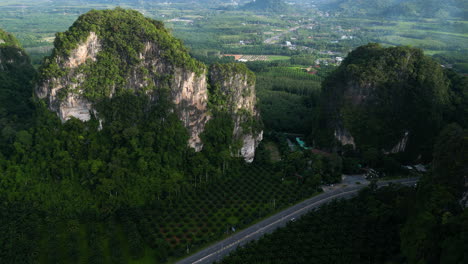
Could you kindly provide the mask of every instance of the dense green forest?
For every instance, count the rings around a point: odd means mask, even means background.
[[[355,199],[336,201],[323,206],[319,209],[259,240],[251,243],[233,253],[220,263],[228,263],[321,263],[465,263],[468,259],[468,211],[459,204],[465,181],[466,169],[468,162],[468,130],[455,125],[449,125],[439,136],[436,144],[433,163],[435,167],[431,173],[423,177],[415,188],[392,185],[378,189],[373,185],[363,190]]]
[[[115,96],[107,97],[103,89],[95,91],[99,96],[89,98],[94,100],[104,124],[94,115],[87,123],[73,118],[64,123],[48,109],[46,103],[32,96],[34,72],[27,55],[20,53],[25,56],[12,64],[16,67],[28,70],[29,74],[1,69],[6,78],[12,78],[1,91],[5,99],[6,117],[12,125],[2,123],[2,147],[0,155],[1,243],[0,259],[2,263],[66,263],[83,261],[89,263],[121,263],[148,258],[162,262],[186,254],[186,247],[196,249],[229,234],[229,226],[241,227],[315,193],[321,181],[335,181],[339,176],[339,166],[325,165],[334,162],[328,158],[314,157],[321,165],[298,181],[296,173],[302,173],[308,168],[302,155],[293,155],[284,162],[276,165],[268,164],[268,154],[259,155],[267,163],[259,168],[247,166],[241,159],[231,156],[234,147],[232,118],[219,104],[215,90],[209,97],[213,118],[207,125],[201,137],[205,144],[204,150],[197,153],[187,146],[188,132],[176,114],[167,87],[158,87],[151,95],[159,100],[156,105],[147,94],[122,89]],[[177,48],[180,42],[170,37],[160,24],[149,20],[140,21],[136,12],[118,9],[111,11],[93,11],[81,17],[68,33],[59,33],[55,43],[57,48],[41,69],[40,80],[63,75],[55,57],[64,56],[88,35],[80,29],[94,30],[108,41],[104,47],[105,55],[90,69],[104,72],[100,82],[118,84],[119,70],[125,70],[124,64],[133,61],[137,51],[118,35],[106,38],[106,31],[101,31],[101,27],[107,28],[111,24],[126,32],[122,37],[129,37],[133,27],[140,22],[147,26],[143,32],[151,32],[157,26],[158,33],[142,38],[162,38],[161,45],[172,45],[164,51],[177,51],[162,57],[177,65],[185,58],[185,67],[192,67],[190,58]],[[244,205],[242,200],[227,200],[212,207],[205,207],[198,219],[184,218],[185,226],[180,223],[181,215],[199,212],[182,209],[187,200],[200,201],[200,206],[213,200],[218,194],[249,197],[251,206]],[[252,72],[242,65],[218,66],[226,70],[239,70],[249,78],[248,83],[255,80]],[[22,103],[29,105],[27,115],[15,108],[22,105],[7,104],[11,93]],[[8,56],[18,54],[19,48],[5,50]],[[257,186],[244,195],[245,186]],[[20,122],[15,116],[28,118],[28,122]],[[93,88],[107,88],[98,82]],[[120,19],[121,23],[110,23],[111,19]],[[174,214],[170,213],[178,206],[182,207]],[[122,66],[117,69],[103,65],[110,66]],[[245,209],[234,212],[241,206]],[[252,124],[252,129],[259,128]]]
[[[244,7],[268,4],[278,16],[230,14],[224,9],[184,16],[184,3],[161,15],[193,22],[181,29],[175,20],[174,32],[186,38],[188,48],[160,21],[147,18],[137,12],[120,8],[109,11],[91,11],[77,19],[69,30],[56,35],[53,52],[42,61],[37,75],[29,57],[13,35],[0,30],[0,263],[167,263],[182,257],[280,210],[321,192],[320,185],[339,183],[343,173],[363,173],[362,168],[374,168],[396,177],[408,174],[401,164],[430,163],[431,171],[415,189],[392,186],[379,190],[367,189],[355,200],[335,202],[228,258],[225,263],[300,263],[308,261],[346,263],[464,263],[468,216],[457,203],[465,189],[468,112],[468,77],[442,67],[419,49],[407,47],[385,48],[374,43],[355,49],[338,67],[336,58],[368,38],[364,33],[353,40],[331,43],[354,29],[354,20],[344,21],[340,30],[334,20],[321,24],[279,14],[289,6],[281,1],[257,1]],[[131,67],[138,65],[146,41],[159,42],[161,57],[166,63],[202,74],[209,69],[221,69],[227,75],[238,72],[246,76],[248,85],[255,83],[261,119],[248,119],[246,130],[258,131],[264,123],[266,140],[258,147],[254,163],[250,165],[231,155],[239,147],[233,138],[234,122],[225,96],[213,81],[208,89],[210,120],[201,136],[205,148],[199,153],[186,145],[190,135],[177,115],[167,80],[172,75],[160,76],[160,87],[143,87],[135,92],[126,89]],[[85,97],[94,103],[99,115],[86,122],[73,118],[63,123],[45,102],[32,95],[38,83],[67,75],[59,61],[88,37],[91,30],[99,36],[103,48],[95,63],[89,60],[77,70],[92,77],[84,82]],[[346,128],[354,137],[357,147],[342,146],[332,138],[337,125]],[[231,57],[220,58],[220,53],[267,54],[266,59],[239,64]],[[308,137],[309,146],[329,151],[314,155],[309,149],[290,148],[286,141],[302,135]],[[461,56],[445,53],[435,57],[443,64],[464,64],[463,49],[459,49]],[[408,130],[410,136],[406,153],[386,154]],[[28,45],[48,45],[39,33]],[[275,35],[281,31],[278,43],[266,45],[263,40]],[[287,48],[280,43],[296,38],[299,48]],[[123,1],[144,7],[148,1]],[[54,8],[51,17],[58,17],[63,10]],[[292,25],[303,27],[295,31],[287,31]],[[239,44],[240,39],[252,44]],[[373,27],[376,21],[366,21]],[[64,92],[76,92],[67,87]],[[103,0],[100,4],[113,4]]]
[[[312,126],[316,108],[318,107],[322,80],[334,67],[315,69],[314,74],[308,73],[305,68],[309,67],[309,61],[302,62],[293,56],[290,61],[268,62],[248,62],[247,66],[257,74],[257,86],[256,84],[257,95],[260,99],[259,106],[266,129],[273,131],[306,134],[310,133]]]
[[[1,135],[0,140],[0,154],[13,146],[11,144],[14,139],[16,133],[28,127],[30,124],[33,113],[33,107],[31,99],[33,84],[33,80],[36,76],[36,72],[32,66],[29,58],[21,47],[17,39],[12,35],[0,29],[0,131]]]
[[[403,137],[406,132],[410,135],[405,153],[410,160],[422,155],[423,160],[431,159],[432,147],[438,134],[445,125],[454,122],[464,127],[468,125],[465,117],[468,113],[467,79],[443,68],[431,58],[424,55],[421,50],[407,47],[398,47],[384,48],[377,44],[370,44],[358,48],[349,54],[340,67],[326,78],[323,84],[321,111],[312,137],[318,145],[327,146],[335,144],[332,138],[334,131],[344,128],[349,131],[354,138],[356,145],[363,153],[370,149],[390,151]]]
[[[123,228],[119,212],[125,212],[134,208],[166,206],[189,192],[206,186],[221,179],[238,175],[242,164],[241,159],[230,157],[230,147],[233,127],[231,115],[218,116],[208,123],[201,138],[205,139],[206,147],[203,152],[197,153],[187,146],[188,132],[174,111],[167,87],[159,87],[152,95],[159,99],[156,105],[147,94],[121,90],[113,97],[106,96],[106,89],[122,80],[126,64],[136,60],[137,52],[146,40],[158,41],[163,51],[172,52],[161,57],[175,64],[202,72],[205,67],[189,57],[179,41],[170,36],[159,22],[144,19],[138,12],[118,9],[111,11],[94,11],[82,16],[67,33],[59,33],[55,43],[56,49],[41,70],[41,80],[63,75],[55,57],[64,56],[86,38],[88,32],[92,30],[101,36],[105,42],[103,54],[90,70],[102,73],[98,81],[86,84],[88,97],[94,100],[101,116],[106,119],[103,128],[95,116],[87,123],[74,118],[63,124],[56,115],[49,111],[45,103],[36,98],[32,100],[34,71],[27,56],[19,47],[2,45],[2,74],[6,81],[1,83],[2,115],[2,146],[0,154],[0,195],[2,211],[10,213],[0,219],[9,232],[2,232],[2,252],[0,258],[2,263],[34,262],[45,256],[44,262],[54,262],[61,252],[48,256],[47,246],[53,246],[57,237],[68,236],[67,229],[60,229],[50,234],[41,229],[52,225],[73,222],[80,231],[84,228],[99,229],[99,223],[116,222],[118,229]],[[77,254],[76,242],[78,234],[71,232],[70,245],[63,248],[65,254]],[[89,236],[79,240],[90,244],[90,250],[99,250],[93,237],[103,237],[90,230]],[[123,33],[106,37],[111,25]],[[134,38],[136,24],[142,31],[141,39]],[[15,218],[15,213],[29,217],[23,221]],[[163,239],[158,245],[162,247],[170,245]],[[10,228],[19,224],[24,225],[24,229]],[[28,236],[27,242],[16,236]],[[100,263],[99,258],[88,263]],[[36,219],[38,223],[36,227],[32,219]],[[17,60],[9,62],[11,56]],[[93,256],[93,252],[83,254]]]
[[[273,234],[265,236],[257,242],[249,244],[244,248],[239,249],[220,263],[279,263],[283,264],[294,263],[388,263],[385,261],[394,260],[390,263],[401,263],[399,256],[399,243],[398,226],[403,224],[409,212],[408,204],[401,203],[400,200],[413,199],[414,195],[412,189],[394,186],[375,191],[367,190],[361,193],[358,198],[351,200],[336,201],[322,207],[318,211],[309,214],[295,222],[290,222],[287,227],[277,230]]]

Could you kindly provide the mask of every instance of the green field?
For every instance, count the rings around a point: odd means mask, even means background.
[[[183,4],[173,4],[167,5],[143,1],[131,4],[127,1],[120,1],[123,7],[135,8],[150,17],[164,21],[177,37],[181,38],[194,54],[206,56],[206,50],[214,51],[226,54],[269,55],[270,61],[287,60],[291,55],[304,54],[314,54],[318,57],[325,57],[319,53],[331,51],[337,53],[326,58],[337,56],[345,57],[348,52],[358,46],[372,42],[379,42],[386,45],[406,45],[422,48],[432,55],[450,52],[468,52],[468,21],[457,20],[418,19],[413,21],[407,20],[392,20],[365,18],[319,17],[314,9],[306,9],[296,14],[290,14],[281,16],[273,14],[259,14],[230,10],[215,9],[197,4],[188,7]],[[52,40],[56,32],[65,31],[79,15],[93,9],[113,8],[117,5],[99,1],[94,3],[70,1],[57,5],[48,1],[37,1],[19,8],[17,6],[31,1],[8,1],[0,3],[0,27],[15,34],[32,57],[35,64],[39,64],[42,58],[50,52]],[[282,32],[278,44],[289,41],[302,49],[288,49],[279,45],[264,45],[262,41]],[[169,22],[175,19],[189,19],[193,23],[181,22]],[[300,26],[296,31],[288,32],[288,28]],[[247,45],[240,45],[239,41],[245,41]],[[349,35],[353,39],[346,39]]]
[[[289,60],[290,58],[290,56],[268,56],[269,60],[272,61],[285,60]]]

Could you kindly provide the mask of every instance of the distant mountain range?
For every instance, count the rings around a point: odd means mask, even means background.
[[[413,18],[417,17],[436,18],[458,17],[466,19],[468,18],[468,0],[448,0],[444,1],[434,0],[319,0],[317,4],[323,10],[335,12],[340,12],[346,15],[357,16],[365,15],[368,16],[393,17],[404,17]]]
[[[273,12],[277,13],[280,12],[284,12],[290,10],[291,8],[290,6],[281,0],[255,0],[249,3],[248,3],[241,7],[241,9],[246,10],[258,11]]]

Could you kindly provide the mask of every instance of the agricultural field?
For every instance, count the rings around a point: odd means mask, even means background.
[[[292,57],[288,56],[274,55],[251,55],[233,54],[224,54],[223,57],[234,57],[235,61],[242,62],[262,61],[275,61],[288,60]]]
[[[294,264],[311,263],[403,263],[398,255],[400,238],[395,231],[404,224],[409,212],[407,203],[402,203],[401,200],[414,197],[414,192],[410,187],[390,186],[376,191],[364,190],[356,197],[351,200],[339,200],[323,206],[319,209],[306,215],[294,222],[289,222],[286,227],[278,229],[274,233],[266,235],[258,241],[250,243],[234,252],[218,263],[227,264],[254,263]]]
[[[183,40],[197,58],[201,57],[220,56],[217,54],[238,54],[258,56],[269,56],[269,60],[286,59],[286,57],[271,57],[275,56],[290,56],[302,54],[311,54],[324,59],[333,59],[337,57],[346,57],[347,53],[356,47],[371,42],[378,42],[388,46],[397,45],[407,45],[421,48],[431,55],[440,55],[447,59],[454,52],[468,52],[468,21],[454,20],[419,19],[413,21],[331,16],[327,17],[313,8],[290,14],[262,14],[235,10],[218,6],[204,6],[200,4],[187,5],[182,3],[165,4],[147,1],[120,1],[116,2],[102,1],[39,1],[33,5],[28,1],[8,1],[0,3],[0,27],[16,35],[32,57],[35,64],[39,64],[42,58],[50,52],[55,33],[66,30],[79,15],[91,9],[112,8],[119,5],[125,8],[133,8],[152,18],[164,21],[174,35]],[[453,61],[453,64],[461,65],[467,61]]]
[[[174,260],[203,247],[282,209],[317,194],[317,185],[301,183],[295,178],[286,178],[271,168],[265,167],[251,166],[242,169],[239,176],[221,180],[190,192],[180,199],[158,203],[151,207],[140,209],[129,209],[118,213],[116,217],[99,223],[94,221],[80,222],[74,220],[43,224],[41,230],[43,239],[35,253],[40,255],[42,263],[146,263],[158,258],[163,264],[168,258]]]
[[[256,85],[259,108],[262,114],[263,120],[265,127],[268,131],[277,131],[304,134],[308,134],[311,128],[312,121],[314,118],[319,101],[318,99],[321,91],[321,83],[325,77],[334,67],[307,66],[290,64],[294,59],[288,61],[278,61],[269,67],[257,69],[249,63],[248,64],[255,72],[257,76],[257,85]]]

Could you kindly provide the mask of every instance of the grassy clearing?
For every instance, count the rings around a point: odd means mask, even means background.
[[[426,33],[438,34],[443,35],[447,35],[459,37],[466,38],[468,38],[468,33],[456,33],[452,32],[436,31],[423,31]]]
[[[289,60],[290,58],[290,56],[268,56],[269,61],[273,61],[284,60]]]
[[[404,37],[393,35],[389,36],[385,36],[380,38],[381,41],[392,45],[399,45],[424,47],[425,46],[440,47],[440,49],[442,49],[446,48],[446,43],[445,43],[441,41],[426,39],[419,39]]]
[[[424,54],[432,56],[436,54],[443,53],[439,50],[424,50]]]

